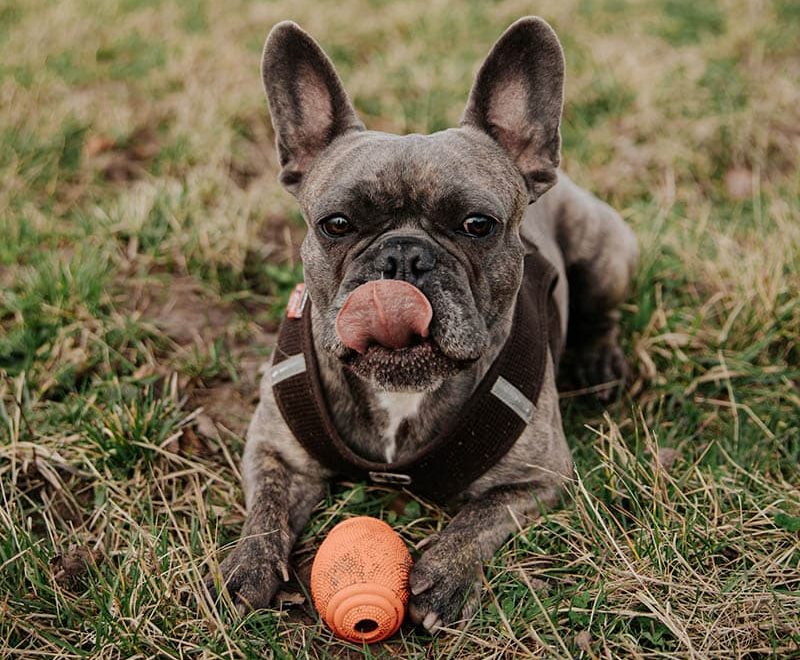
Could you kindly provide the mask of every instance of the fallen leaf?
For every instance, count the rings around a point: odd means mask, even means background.
[[[85,546],[74,545],[69,547],[65,553],[54,556],[50,561],[50,567],[54,580],[62,587],[68,590],[73,590],[79,587],[83,581],[89,574],[90,567],[102,563],[102,555]]]
[[[593,655],[591,647],[592,640],[592,636],[588,630],[584,629],[575,635],[575,645],[580,649],[589,655]]]

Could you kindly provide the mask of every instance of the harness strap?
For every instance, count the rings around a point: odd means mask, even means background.
[[[312,338],[310,300],[302,312],[302,319],[287,318],[281,326],[271,374],[274,394],[280,411],[296,438],[312,456],[329,469],[354,479],[407,486],[412,492],[442,503],[460,492],[499,461],[508,451],[534,416],[546,369],[548,349],[557,363],[560,356],[562,335],[558,312],[552,293],[558,276],[552,265],[536,251],[525,257],[523,283],[519,291],[511,333],[504,347],[464,407],[463,412],[449,429],[445,429],[417,454],[403,461],[385,463],[367,460],[357,455],[342,439],[331,418],[322,388]]]

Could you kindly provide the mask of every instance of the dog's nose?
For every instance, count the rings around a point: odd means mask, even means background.
[[[411,237],[394,237],[387,240],[380,246],[380,250],[374,262],[376,268],[384,279],[396,279],[403,280],[419,288],[424,282],[426,275],[433,270],[436,264],[436,257],[432,247],[423,240]]]

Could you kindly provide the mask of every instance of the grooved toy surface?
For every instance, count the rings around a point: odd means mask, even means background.
[[[386,523],[371,517],[357,517],[342,522],[333,528],[321,545],[313,562],[311,576],[311,592],[314,603],[323,620],[336,635],[355,642],[376,642],[393,635],[402,623],[408,598],[407,582],[412,560],[403,540]]]

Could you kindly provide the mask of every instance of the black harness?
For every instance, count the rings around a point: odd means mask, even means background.
[[[417,454],[402,461],[386,463],[367,460],[356,454],[342,439],[331,419],[321,383],[312,338],[310,301],[304,305],[301,318],[286,318],[280,329],[272,369],[273,392],[282,415],[296,438],[311,456],[333,472],[358,480],[403,485],[413,492],[435,501],[444,502],[464,489],[498,462],[508,451],[534,417],[549,353],[557,365],[562,346],[562,331],[553,292],[558,276],[554,267],[537,251],[525,256],[523,282],[519,292],[511,333],[504,347],[452,425],[437,436]]]

